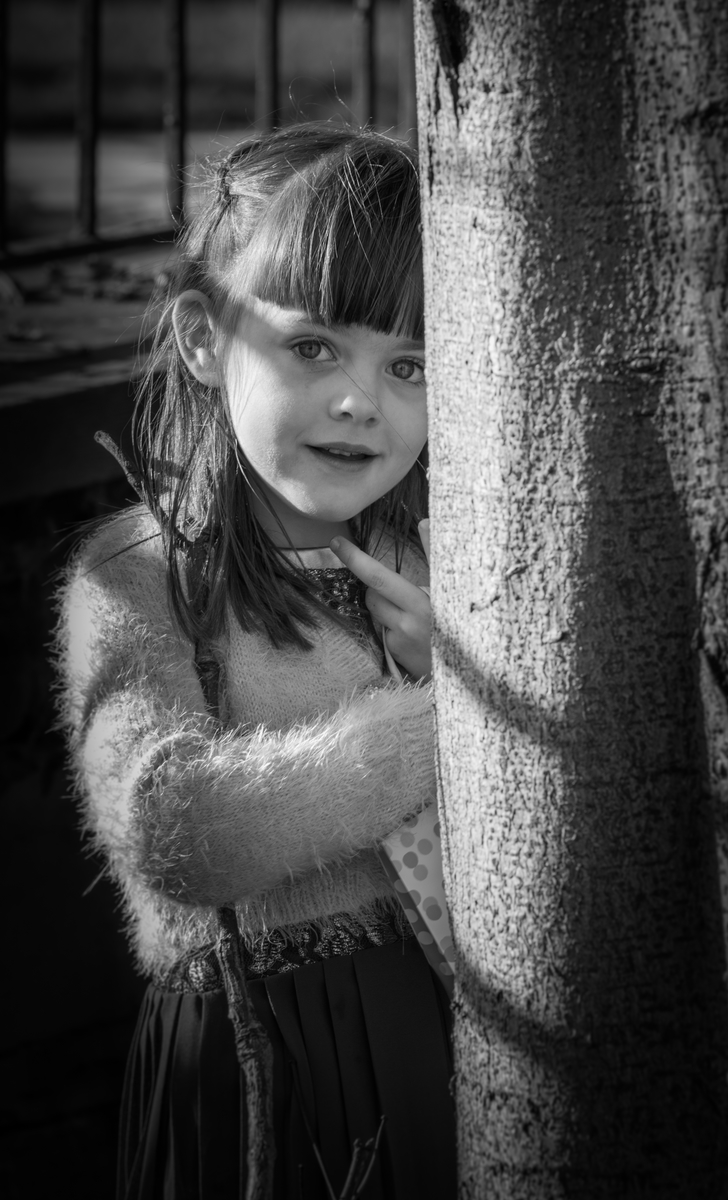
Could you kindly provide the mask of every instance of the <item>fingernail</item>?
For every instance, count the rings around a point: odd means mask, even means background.
[[[330,548],[331,548],[333,552],[337,553],[340,547],[340,540],[337,536],[331,540],[330,544]]]

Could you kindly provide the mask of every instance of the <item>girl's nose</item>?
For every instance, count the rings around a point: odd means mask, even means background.
[[[338,380],[336,394],[331,400],[330,411],[336,419],[352,419],[358,422],[369,425],[379,420],[380,411],[375,388],[375,380],[370,382],[342,374]]]

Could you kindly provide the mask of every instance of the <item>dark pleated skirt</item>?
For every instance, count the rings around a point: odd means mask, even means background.
[[[341,1193],[349,1167],[354,1139],[374,1137],[384,1114],[384,1130],[372,1173],[361,1196],[365,1200],[450,1200],[456,1196],[454,1109],[449,1085],[452,1072],[447,999],[415,941],[411,939],[336,957],[248,983],[251,999],[274,1047],[275,1200],[330,1200],[306,1126],[315,1138],[336,1196]],[[130,1054],[122,1106],[118,1200],[237,1200],[245,1195],[245,1096],[224,992],[174,993],[148,987]]]

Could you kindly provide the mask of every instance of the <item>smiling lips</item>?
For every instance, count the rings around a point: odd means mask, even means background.
[[[376,456],[368,447],[356,444],[334,443],[318,446],[309,446],[313,451],[329,459],[333,458],[360,463]]]

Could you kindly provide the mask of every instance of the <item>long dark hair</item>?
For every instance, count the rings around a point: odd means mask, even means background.
[[[417,339],[423,338],[423,300],[418,176],[415,153],[405,145],[373,132],[303,124],[236,147],[211,167],[210,194],[179,241],[179,256],[164,299],[167,319],[177,297],[187,289],[199,289],[211,299],[223,339],[234,327],[246,295],[303,311],[322,324],[360,324],[381,332]],[[310,645],[302,629],[315,623],[316,597],[302,572],[296,571],[257,521],[249,495],[256,481],[235,439],[223,390],[199,384],[185,364],[168,320],[162,319],[135,411],[132,438],[144,494],[164,531],[170,604],[183,631],[194,641],[213,641],[224,629],[228,604],[243,628],[265,630],[274,644]],[[417,546],[416,522],[428,513],[425,451],[402,481],[358,516],[354,524],[358,543],[371,551],[385,534],[393,538],[398,568],[407,542]],[[204,546],[203,569],[185,583],[183,543]]]

